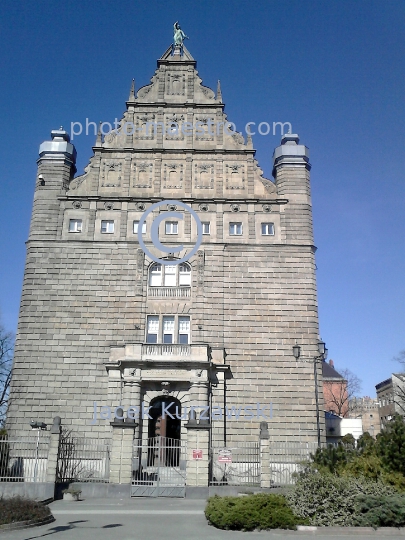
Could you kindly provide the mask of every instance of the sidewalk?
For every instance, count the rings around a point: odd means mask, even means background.
[[[360,537],[366,539],[392,538],[392,540],[405,538],[405,529],[387,529],[379,530],[352,528],[331,528],[314,531],[266,531],[249,533],[218,530],[208,525],[204,515],[205,501],[188,499],[129,498],[124,500],[93,499],[77,502],[57,501],[49,505],[56,521],[52,524],[19,531],[0,533],[0,540],[40,540],[44,538],[51,540],[178,540],[248,540],[281,539],[279,540],[326,538],[330,540],[341,538],[351,538]]]

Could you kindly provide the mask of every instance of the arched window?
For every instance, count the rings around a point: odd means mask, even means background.
[[[191,269],[190,265],[186,263],[182,263],[179,265],[163,265],[159,263],[154,263],[149,270],[149,287],[191,287]]]

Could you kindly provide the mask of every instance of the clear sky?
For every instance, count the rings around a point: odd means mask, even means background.
[[[0,223],[1,227],[0,309],[6,329],[16,329],[33,192],[39,143],[50,138],[50,131],[62,125],[69,130],[71,122],[110,121],[121,118],[133,76],[138,88],[148,83],[156,67],[156,61],[171,43],[173,24],[177,19],[190,39],[185,44],[196,60],[204,84],[215,89],[219,78],[228,117],[241,130],[247,122],[290,122],[303,143],[310,148],[311,173],[321,334],[337,367],[348,367],[363,380],[363,395],[374,395],[374,386],[400,367],[390,360],[405,346],[405,126],[405,1],[303,0],[208,1],[72,0],[65,2],[50,0],[3,0],[0,5],[1,111]],[[255,135],[256,156],[267,177],[271,177],[271,156],[281,137]],[[84,171],[95,137],[82,135],[73,140],[78,152],[78,175]]]

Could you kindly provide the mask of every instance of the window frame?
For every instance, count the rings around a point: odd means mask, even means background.
[[[83,219],[77,218],[71,218],[69,219],[68,232],[71,233],[81,233],[83,230]],[[74,222],[76,225],[80,224],[80,226],[73,229],[72,230],[71,226]]]
[[[229,222],[229,236],[242,236],[243,234],[243,222]],[[232,229],[234,226],[236,231],[238,230],[238,226],[240,226],[240,233],[236,232],[233,232],[232,233]]]
[[[160,327],[160,317],[157,315],[149,315],[147,316],[146,325],[146,331],[145,342],[151,344],[155,344],[159,343]],[[149,332],[150,328],[150,323],[152,319],[157,320],[157,331],[158,332],[154,333]],[[156,336],[156,341],[150,340],[149,341],[149,336]]]
[[[133,224],[132,231],[134,232],[132,233],[137,235],[138,233],[139,224],[140,220],[133,220]],[[146,234],[147,230],[147,226],[145,221],[142,226],[142,235]],[[135,226],[137,230],[135,232]]]
[[[100,227],[100,233],[103,234],[114,234],[115,232],[115,220],[107,219],[103,220],[101,220]],[[108,230],[108,226],[106,226],[106,230],[103,230],[103,228],[104,224],[108,225],[112,225],[112,231]]]
[[[177,345],[191,345],[191,316],[187,315],[171,314],[162,314],[160,315],[147,315],[145,335],[145,343],[148,344],[168,345],[172,344]],[[188,321],[188,331],[180,333],[180,323],[181,319]],[[171,319],[173,321],[172,332],[165,332],[165,321],[170,322]],[[157,332],[152,333],[148,331],[151,329],[150,323],[152,320],[157,321]],[[180,336],[187,336],[187,343],[180,343]],[[165,336],[171,336],[171,341],[165,341]],[[156,342],[153,337],[151,340],[151,336],[156,336]]]
[[[177,265],[165,265],[158,263],[153,263],[148,270],[148,287],[154,288],[159,287],[185,288],[187,287],[191,288],[192,282],[192,268],[190,264],[184,262]],[[166,276],[172,276],[175,275],[175,283],[171,285],[167,283]],[[175,268],[174,274],[168,272],[172,267]],[[158,284],[152,284],[153,278],[160,283]],[[187,268],[188,271],[181,272],[181,268]],[[188,283],[184,283],[184,279],[190,282]],[[153,270],[159,266],[159,270]],[[181,280],[181,274],[183,275]],[[188,278],[184,277],[188,275]]]
[[[275,227],[274,222],[262,222],[261,225],[261,235],[264,236],[275,236]],[[268,232],[269,228],[270,226],[272,232]],[[263,231],[265,230],[266,232]]]
[[[177,235],[179,234],[178,229],[178,221],[169,221],[167,220],[164,222],[165,226],[165,234],[168,235]],[[172,228],[175,229],[175,232],[170,231],[169,233],[168,230]]]
[[[210,235],[211,233],[211,226],[210,228],[211,222],[209,221],[203,221],[205,222],[201,222],[202,226],[202,234],[205,235]],[[205,226],[208,226],[208,232],[205,232],[204,229]]]

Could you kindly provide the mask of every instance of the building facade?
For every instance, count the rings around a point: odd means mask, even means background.
[[[385,423],[393,418],[396,414],[405,415],[405,375],[400,373],[395,374],[393,373],[391,377],[381,382],[376,385],[377,398],[379,409],[380,426],[383,428]]]
[[[366,432],[375,437],[381,431],[379,409],[379,403],[377,399],[366,396],[362,397],[355,397],[350,400],[349,407],[349,418],[362,418],[363,431]]]
[[[325,411],[333,413],[344,418],[348,413],[349,409],[349,400],[347,390],[347,380],[335,369],[333,360],[329,360],[329,362],[323,361],[322,363],[323,385],[323,391]]]
[[[284,135],[273,156],[273,180],[265,179],[257,162],[251,137],[229,130],[219,83],[216,92],[202,85],[194,60],[186,48],[169,48],[161,57],[150,83],[136,91],[133,84],[120,127],[104,137],[100,132],[84,174],[75,177],[75,150],[63,128],[52,132],[52,140],[41,144],[23,286],[8,421],[9,432],[28,429],[31,418],[49,423],[56,416],[78,433],[106,439],[111,437],[115,408],[122,405],[125,417],[138,414],[135,438],[145,439],[157,435],[186,440],[191,406],[211,406],[209,433],[211,444],[225,445],[257,440],[260,422],[267,421],[271,441],[317,441],[313,359],[317,354],[319,336],[308,151],[295,134]],[[195,254],[179,265],[197,242],[197,223],[186,209],[170,201],[149,213],[142,234],[149,256],[138,243],[138,224],[144,214],[154,203],[175,200],[192,207],[202,222],[202,242]],[[152,222],[160,216],[159,239],[164,246],[184,246],[180,252],[164,254],[151,241]],[[291,350],[298,342],[303,355],[296,361]],[[165,211],[181,213],[179,218],[164,219]],[[167,417],[162,419],[162,403],[169,407]],[[165,261],[165,265],[154,260],[150,255]],[[323,383],[319,365],[319,386]],[[142,416],[142,404],[149,413]],[[202,410],[197,408],[197,422]]]

